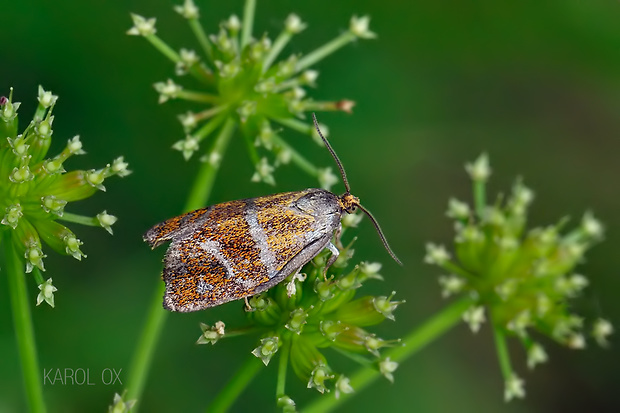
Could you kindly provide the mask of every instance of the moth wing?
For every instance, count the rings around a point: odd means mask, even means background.
[[[335,195],[323,190],[311,189],[305,191],[286,193],[220,204],[176,217],[155,226],[146,233],[144,238],[153,248],[168,240],[173,239],[165,255],[163,276],[166,286],[163,306],[172,311],[188,312],[200,310],[259,293],[268,289],[281,281],[313,258],[328,245],[334,231],[340,224],[340,213]]]
[[[165,242],[176,238],[180,238],[193,231],[198,227],[203,224],[206,219],[211,208],[202,208],[167,220],[157,224],[148,230],[143,236],[143,240],[149,244],[151,248],[155,248]]]
[[[195,311],[214,306],[227,301],[222,297],[229,297],[233,294],[235,285],[231,281],[226,267],[218,260],[216,256],[201,248],[196,248],[195,242],[189,237],[172,242],[167,251],[164,260],[163,278],[165,283],[164,308],[173,311],[188,312]]]
[[[262,198],[258,198],[254,201],[256,209],[256,220],[263,235],[261,245],[268,247],[266,255],[270,256],[273,263],[269,272],[269,281],[259,289],[263,291],[278,283],[314,258],[329,244],[334,232],[340,225],[340,210],[338,204],[338,198],[330,192],[318,189],[309,189],[304,191],[276,195]]]
[[[267,269],[262,262],[256,242],[250,235],[250,229],[245,217],[248,200],[243,200],[218,204],[210,207],[200,226],[195,227],[178,238],[174,238],[166,253],[163,276],[166,286],[164,306],[173,311],[189,312],[218,305],[230,301],[256,294],[255,287],[268,280]]]

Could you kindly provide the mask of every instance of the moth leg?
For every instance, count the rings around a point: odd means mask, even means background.
[[[326,246],[327,250],[328,248],[332,254],[328,260],[325,267],[323,275],[324,275],[324,278],[327,282],[327,277],[326,277],[328,269],[330,268],[340,255],[339,249],[333,244],[330,241]]]
[[[295,280],[300,280],[298,281],[302,282],[306,279],[306,275],[300,273],[302,267],[299,267],[295,272],[291,279],[291,281],[286,285],[287,295],[289,298],[293,296],[296,292]]]
[[[341,241],[342,225],[343,224],[339,224],[337,229],[335,230],[334,235],[335,244],[339,249],[343,249],[344,248]]]
[[[248,312],[254,311],[253,310],[249,303],[247,296],[245,297],[244,298],[246,310]]]

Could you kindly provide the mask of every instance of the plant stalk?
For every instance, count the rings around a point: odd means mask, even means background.
[[[251,355],[222,390],[216,397],[206,411],[210,413],[218,413],[228,411],[238,397],[264,365],[259,359],[252,355]]]
[[[162,299],[166,286],[160,282],[152,299],[146,321],[132,360],[131,364],[127,390],[127,400],[137,400],[133,410],[138,412],[138,405],[141,398],[157,344],[159,340],[168,313],[162,308]],[[219,169],[219,163],[203,162],[195,180],[183,210],[185,212],[197,209],[205,205],[209,197],[217,173]],[[223,155],[234,131],[234,122],[232,118],[228,118],[214,143],[214,149]]]
[[[17,345],[28,405],[31,412],[45,412],[46,408],[43,397],[41,372],[39,366],[34,331],[30,309],[24,266],[22,260],[15,250],[11,237],[10,231],[6,231],[3,241],[5,256],[6,273],[7,277]]]

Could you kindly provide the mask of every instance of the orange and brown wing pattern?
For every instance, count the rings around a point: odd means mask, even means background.
[[[279,282],[314,257],[324,247],[313,242],[318,239],[326,243],[335,227],[322,225],[322,211],[305,210],[298,205],[308,205],[300,201],[320,190],[305,190],[219,204],[176,217],[155,226],[145,234],[145,240],[154,247],[169,239],[173,239],[165,255],[163,278],[166,284],[164,307],[173,311],[189,312],[207,308],[262,292]],[[330,224],[339,223],[339,219],[331,219]],[[305,250],[307,246],[315,244],[311,250]],[[319,212],[319,219],[314,215]]]
[[[203,224],[206,220],[208,216],[208,210],[211,208],[202,208],[167,220],[154,226],[144,234],[143,239],[153,248],[155,248],[167,241],[183,237],[184,234],[189,233],[197,227]]]

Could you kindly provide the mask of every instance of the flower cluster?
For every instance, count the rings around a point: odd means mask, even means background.
[[[327,189],[335,182],[334,175],[329,168],[318,168],[306,159],[280,136],[279,129],[284,126],[313,137],[318,143],[322,144],[311,122],[304,121],[304,113],[315,111],[350,111],[355,103],[349,100],[329,101],[316,101],[307,97],[306,88],[314,86],[319,73],[309,67],[343,46],[359,38],[372,38],[376,35],[368,29],[369,17],[352,17],[349,29],[333,40],[305,55],[292,55],[281,61],[276,60],[293,37],[308,27],[297,15],[291,14],[285,20],[283,29],[273,41],[266,35],[256,38],[252,37],[255,1],[247,0],[242,21],[235,14],[222,23],[217,33],[208,36],[199,21],[199,10],[192,0],[185,0],[184,4],[175,7],[176,11],[186,19],[199,44],[201,52],[183,48],[177,52],[156,35],[155,19],[132,14],[134,25],[127,34],[143,36],[176,65],[176,76],[190,75],[198,81],[198,90],[187,89],[171,79],[155,84],[160,103],[173,99],[183,99],[205,105],[205,109],[180,115],[179,119],[185,131],[185,138],[172,145],[188,159],[200,149],[200,144],[210,135],[214,135],[219,128],[219,136],[230,134],[234,125],[239,125],[255,170],[251,180],[275,184],[273,173],[277,166],[291,162],[318,179],[321,185]],[[200,161],[218,164],[226,145],[217,137]],[[324,132],[328,129],[322,126]]]
[[[33,273],[41,292],[37,298],[37,305],[44,301],[53,307],[56,288],[52,285],[52,279],[44,280],[39,271],[45,271],[42,240],[51,248],[60,253],[70,255],[79,260],[85,256],[81,250],[82,243],[71,230],[57,221],[63,221],[103,227],[110,233],[117,218],[103,211],[92,218],[65,212],[68,203],[88,198],[99,190],[104,190],[103,181],[112,175],[125,176],[130,173],[122,156],[100,169],[80,170],[67,172],[63,166],[70,157],[84,153],[79,136],[71,138],[62,152],[52,157],[47,157],[52,138],[53,109],[58,97],[39,86],[38,97],[39,103],[33,118],[22,133],[18,134],[18,116],[19,102],[13,102],[13,89],[8,98],[0,97],[0,232],[3,236],[2,242],[11,242],[24,260],[26,273]]]
[[[292,275],[272,289],[249,299],[247,313],[251,326],[238,330],[224,331],[224,324],[220,321],[212,327],[202,324],[203,333],[198,340],[199,344],[214,343],[223,337],[232,336],[248,330],[261,332],[260,339],[252,353],[267,366],[275,355],[279,353],[280,373],[290,364],[295,374],[306,383],[308,388],[313,388],[322,393],[334,390],[337,398],[341,393],[349,393],[353,391],[347,377],[334,371],[322,350],[330,347],[365,365],[373,366],[391,381],[398,364],[388,358],[381,357],[380,349],[398,344],[400,340],[385,340],[365,328],[381,323],[384,319],[394,320],[394,311],[404,301],[393,301],[394,293],[386,296],[368,296],[356,297],[356,290],[370,279],[381,279],[379,263],[360,263],[350,271],[346,271],[347,264],[354,252],[350,245],[341,250],[341,255],[328,271],[328,276],[323,275],[330,252],[325,250],[299,272]],[[286,410],[287,406],[295,406],[291,398],[282,393],[278,395],[278,404]]]
[[[530,334],[535,331],[573,349],[584,348],[584,318],[570,311],[570,300],[576,297],[588,284],[588,279],[574,270],[583,259],[585,252],[603,236],[603,227],[589,212],[584,215],[579,226],[569,231],[563,231],[566,226],[565,218],[553,226],[526,229],[528,208],[535,195],[519,180],[514,184],[511,194],[505,200],[501,197],[488,206],[485,199],[485,185],[491,173],[487,156],[483,155],[465,167],[474,184],[474,208],[456,199],[450,199],[447,215],[455,221],[455,258],[442,246],[428,243],[425,262],[438,266],[448,273],[439,277],[443,297],[467,293],[475,302],[462,316],[475,333],[489,316],[494,331],[505,382],[505,400],[524,396],[523,380],[512,371],[505,346],[505,337],[512,336],[520,340],[528,355],[529,368],[547,360],[547,355],[541,345]],[[600,319],[593,324],[592,335],[601,344],[606,344],[606,337],[614,330],[608,321]]]

